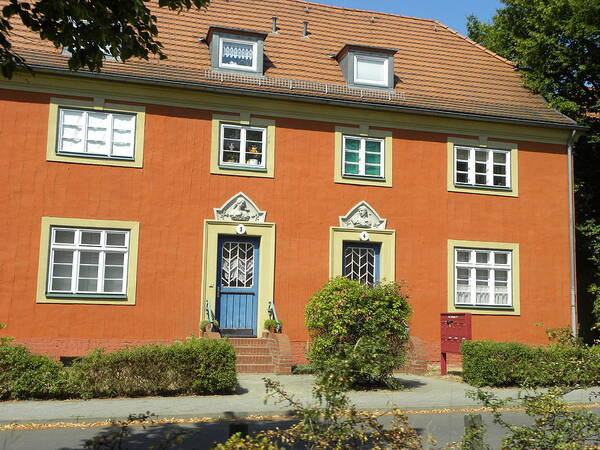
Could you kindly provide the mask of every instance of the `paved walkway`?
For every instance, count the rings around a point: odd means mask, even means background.
[[[156,397],[84,400],[48,401],[24,401],[0,402],[0,424],[19,423],[92,422],[114,419],[125,419],[128,415],[149,412],[156,414],[160,418],[187,418],[198,417],[229,418],[244,417],[250,415],[276,415],[288,413],[289,409],[286,405],[277,405],[271,398],[265,403],[265,390],[261,375],[238,375],[240,389],[238,394],[221,396]],[[405,410],[456,409],[480,406],[476,402],[466,397],[465,393],[473,388],[463,383],[435,378],[410,375],[399,376],[406,388],[399,391],[384,390],[351,392],[348,397],[361,409],[383,410],[398,407]],[[314,377],[307,375],[291,375],[283,376],[269,375],[269,377],[282,383],[286,390],[304,402],[311,402]],[[598,402],[598,398],[591,397],[592,390],[579,390],[568,393],[566,400],[572,403],[584,403]],[[501,397],[513,397],[518,393],[518,389],[493,389]]]

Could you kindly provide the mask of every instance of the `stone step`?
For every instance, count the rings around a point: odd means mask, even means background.
[[[273,360],[271,355],[238,355],[236,359],[236,364],[272,364]]]
[[[272,364],[236,364],[236,369],[237,373],[250,374],[273,374],[275,371],[275,366]]]
[[[235,351],[238,356],[243,355],[270,355],[270,350],[266,347],[246,346],[242,346],[240,347],[234,347]]]

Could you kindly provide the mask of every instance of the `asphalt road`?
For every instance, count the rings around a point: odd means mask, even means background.
[[[8,430],[0,431],[0,450],[61,450],[85,448],[85,442],[93,437],[110,433],[110,428],[56,428],[40,430]],[[214,422],[210,423],[196,423],[180,425],[152,425],[144,427],[132,427],[132,434],[123,449],[146,449],[161,442],[166,434],[171,434],[182,430],[188,433],[183,443],[172,448],[185,449],[210,449],[215,442],[222,442],[228,438],[231,422]],[[459,413],[445,413],[409,415],[409,421],[421,436],[426,449],[440,448],[448,443],[460,440],[464,430],[464,412]],[[500,441],[505,432],[492,422],[491,413],[481,413],[487,429],[487,442],[493,449],[500,448]],[[292,422],[288,420],[272,421],[242,421],[248,425],[250,433],[269,428],[289,426]],[[522,425],[529,423],[529,419],[523,412],[508,412],[503,415],[511,424]],[[438,441],[435,446],[430,444],[430,437]],[[391,418],[385,415],[382,420],[387,423]],[[592,409],[593,413],[600,414],[600,409]]]

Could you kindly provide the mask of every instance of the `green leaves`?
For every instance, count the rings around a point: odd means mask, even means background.
[[[365,286],[357,282],[340,277],[330,281],[309,301],[305,313],[306,323],[311,339],[307,356],[319,378],[320,382],[345,387],[385,383],[390,380],[392,370],[402,365],[405,357],[404,345],[408,339],[407,321],[410,316],[410,307],[400,285],[387,282],[377,286]]]
[[[11,0],[2,10],[0,16],[0,67],[4,77],[11,78],[17,67],[24,67],[26,63],[13,49],[10,40],[10,35],[14,22],[20,22],[29,30],[38,34],[40,38],[51,42],[58,48],[63,48],[70,53],[69,68],[75,70],[86,68],[91,71],[100,71],[107,56],[123,61],[133,58],[149,59],[152,55],[164,60],[163,46],[158,37],[157,17],[153,15],[147,5],[150,0],[51,0],[25,1]],[[159,0],[158,5],[177,12],[190,9],[206,7],[210,0]]]

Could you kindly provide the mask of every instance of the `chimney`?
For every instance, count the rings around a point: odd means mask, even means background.
[[[303,31],[303,37],[308,38],[310,34],[308,30],[308,26],[309,22],[308,21],[304,21],[303,24],[304,24]]]

